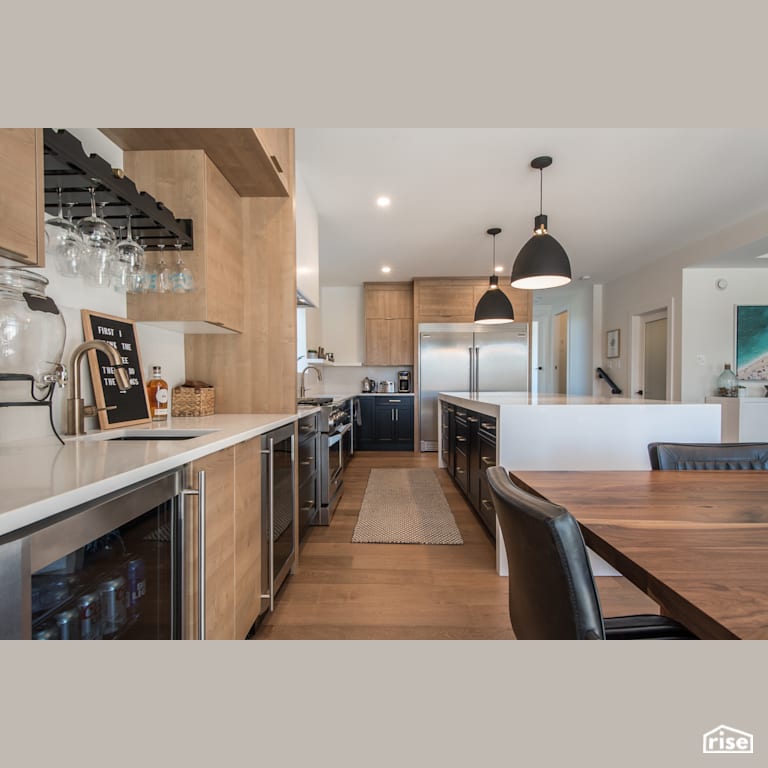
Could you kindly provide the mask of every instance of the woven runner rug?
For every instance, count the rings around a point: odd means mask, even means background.
[[[369,477],[357,523],[352,536],[352,543],[464,544],[463,540],[452,513],[434,471],[429,469],[372,469]]]

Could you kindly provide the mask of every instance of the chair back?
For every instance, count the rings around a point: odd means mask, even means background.
[[[671,443],[655,442],[648,445],[649,455],[652,469],[662,470],[768,470],[768,443]]]
[[[605,639],[605,634],[600,604],[587,552],[577,521],[565,508],[533,495],[514,484],[504,467],[497,466],[487,469],[487,477],[496,513],[501,527],[509,567],[509,612],[513,630],[518,639]]]

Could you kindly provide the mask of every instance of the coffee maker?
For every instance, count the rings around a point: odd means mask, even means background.
[[[398,392],[403,393],[407,393],[411,392],[411,372],[406,370],[398,371]]]

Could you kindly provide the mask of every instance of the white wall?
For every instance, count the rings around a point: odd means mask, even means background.
[[[317,210],[309,194],[302,176],[300,167],[296,167],[295,190],[297,288],[309,298],[314,304],[319,306],[320,300],[319,275],[319,231]]]
[[[633,315],[638,315],[671,306],[672,376],[671,400],[688,399],[695,393],[702,393],[701,372],[692,372],[690,356],[683,360],[682,350],[683,326],[681,318],[691,307],[684,305],[683,288],[683,270],[688,267],[699,265],[764,239],[768,234],[768,212],[764,212],[678,250],[631,274],[605,284],[603,291],[603,332],[608,329],[619,328],[621,338],[621,357],[610,361],[603,357],[602,364],[626,394],[630,389],[630,367],[628,363],[632,358],[631,320]],[[686,398],[682,394],[682,380],[699,382],[695,385],[686,385]],[[700,402],[702,397],[698,394],[693,399]],[[702,305],[701,311],[706,313],[706,305]],[[684,303],[690,305],[690,299]]]
[[[681,352],[682,374],[682,400],[702,402],[706,396],[715,395],[716,381],[726,362],[730,363],[735,371],[735,306],[742,304],[768,304],[768,269],[689,268],[683,271],[682,335],[683,343]],[[763,384],[758,382],[739,382],[746,387],[745,395],[760,397],[764,394]],[[727,280],[727,288],[723,290],[716,288],[716,281],[721,278]]]
[[[62,360],[67,366],[72,351],[83,339],[80,310],[85,309],[121,317],[126,317],[126,297],[109,289],[89,286],[82,279],[63,278],[50,266],[34,272],[43,274],[50,282],[46,293],[53,298],[61,312],[66,324],[66,340]],[[161,365],[164,377],[171,387],[183,382],[185,376],[184,335],[154,328],[147,324],[138,324],[137,329],[140,354],[146,380],[153,364]],[[0,413],[0,442],[25,438],[51,435],[46,408],[1,408]],[[68,131],[80,139],[86,152],[98,154],[113,166],[123,168],[123,151],[94,128],[68,129]],[[64,430],[65,400],[69,393],[69,388],[57,389],[54,398],[54,412],[57,429]],[[2,399],[29,400],[29,386],[3,385]],[[94,402],[86,360],[82,360],[83,395],[87,404]],[[96,418],[86,420],[86,429],[96,428]]]

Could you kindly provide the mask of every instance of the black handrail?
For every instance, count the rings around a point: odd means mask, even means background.
[[[621,394],[622,391],[615,383],[610,377],[601,367],[596,367],[597,377],[603,379],[610,385],[612,394]]]

